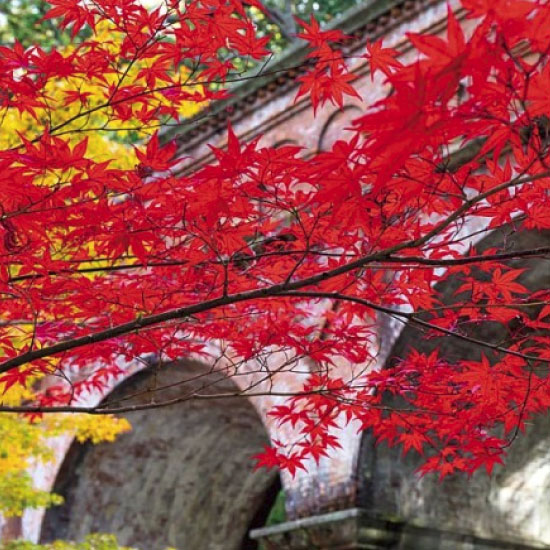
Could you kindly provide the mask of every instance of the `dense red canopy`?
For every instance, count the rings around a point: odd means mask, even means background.
[[[264,453],[259,462],[295,470],[307,457],[319,457],[338,444],[332,428],[339,416],[357,420],[380,438],[427,455],[423,471],[471,472],[483,465],[490,471],[528,417],[549,407],[550,289],[531,291],[518,281],[522,271],[509,263],[512,258],[548,255],[550,248],[510,251],[506,243],[479,253],[471,244],[473,222],[485,232],[511,224],[517,231],[550,229],[549,95],[550,5],[541,1],[499,0],[462,0],[467,19],[475,19],[471,36],[466,36],[450,10],[446,36],[409,35],[419,59],[402,66],[395,51],[379,42],[366,45],[365,58],[388,79],[392,92],[355,119],[351,139],[336,142],[330,151],[308,156],[298,147],[263,148],[256,142],[242,144],[229,127],[227,150],[213,149],[216,161],[185,175],[178,173],[175,143],[161,145],[154,127],[179,114],[179,106],[225,97],[224,79],[236,78],[231,57],[263,59],[268,38],[258,38],[246,11],[256,0],[165,1],[162,7],[148,11],[136,0],[52,0],[48,17],[59,17],[76,38],[80,28],[110,26],[118,40],[104,41],[95,33],[69,50],[23,49],[19,44],[0,48],[0,107],[4,132],[10,132],[9,117],[31,117],[34,124],[11,134],[12,144],[0,151],[0,289],[3,304],[0,330],[1,382],[21,385],[38,373],[60,374],[61,382],[36,394],[36,401],[21,408],[37,412],[57,406],[78,408],[79,398],[92,388],[101,388],[124,374],[121,361],[154,356],[161,362],[204,351],[207,342],[220,341],[242,362],[282,348],[295,358],[285,368],[292,371],[300,358],[309,358],[320,367],[298,394],[272,412],[281,422],[294,424],[304,437],[290,450],[282,443]],[[481,359],[452,361],[435,351],[428,356],[415,352],[383,371],[366,368],[357,380],[334,377],[331,366],[342,361],[368,365],[376,361],[376,312],[383,312],[424,328],[428,336],[449,335],[479,347]],[[309,94],[314,108],[328,101],[343,106],[344,96],[355,96],[353,76],[339,48],[342,32],[322,30],[314,20],[300,23],[311,50],[298,95]],[[131,128],[151,133],[147,144],[137,146],[135,166],[121,169],[113,158],[92,154],[86,135],[137,121]],[[499,341],[477,340],[474,329],[489,323],[504,327]],[[52,83],[70,83],[63,105],[51,105]],[[450,280],[461,281],[449,304],[437,290]],[[453,151],[471,147],[471,153],[457,165]],[[93,116],[103,115],[102,128],[94,128]],[[59,120],[68,105],[79,108]],[[95,100],[85,85],[94,81]]]

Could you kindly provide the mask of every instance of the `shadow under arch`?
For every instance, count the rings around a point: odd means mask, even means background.
[[[466,533],[493,540],[519,541],[519,546],[507,545],[498,548],[531,548],[541,544],[550,544],[550,415],[539,415],[532,423],[525,434],[520,435],[510,447],[504,467],[496,466],[491,478],[483,471],[476,472],[470,480],[465,474],[451,476],[439,482],[436,476],[419,477],[415,472],[422,462],[421,458],[411,452],[403,458],[400,447],[390,448],[384,443],[377,445],[369,431],[364,433],[358,466],[358,505],[376,515],[450,531]],[[392,348],[388,361],[389,366],[406,355],[412,348],[427,354],[437,347],[441,355],[452,361],[459,359],[478,360],[483,350],[469,343],[447,336],[425,340],[421,331],[409,324],[403,330]],[[522,250],[549,245],[550,231],[514,231],[511,227],[488,234],[476,247],[479,253],[491,247],[507,244],[506,250]],[[526,268],[517,280],[531,290],[550,289],[550,259],[533,258],[512,260],[507,264],[514,268]],[[475,328],[475,338],[496,342],[503,336],[502,329],[494,324],[486,323]],[[455,280],[438,289],[447,305],[457,299],[453,294],[463,281]],[[476,543],[471,548],[487,548]]]
[[[65,497],[65,504],[47,510],[42,526],[41,538],[44,543],[57,539],[81,540],[88,532],[114,533],[121,544],[145,550],[161,550],[168,546],[183,550],[253,550],[258,546],[248,536],[249,529],[263,525],[280,489],[279,476],[274,471],[254,470],[252,456],[262,450],[269,438],[252,404],[243,398],[230,399],[189,400],[168,407],[125,413],[133,427],[132,431],[119,437],[115,442],[96,445],[73,443],[61,466],[53,490]],[[233,382],[209,371],[208,367],[194,361],[182,361],[167,365],[157,370],[147,369],[132,376],[116,388],[107,398],[110,403],[130,398],[125,404],[149,402],[152,388],[166,388],[154,394],[158,402],[182,395],[182,379],[194,381],[183,384],[186,395],[195,386],[212,383],[211,392],[227,393],[236,391]]]

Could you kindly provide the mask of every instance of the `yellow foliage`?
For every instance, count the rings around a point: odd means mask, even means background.
[[[104,108],[109,98],[109,87],[127,85],[148,87],[145,78],[138,76],[142,68],[155,65],[155,57],[131,63],[123,61],[116,72],[103,74],[101,79],[94,77],[71,77],[47,81],[44,91],[47,108],[34,108],[35,116],[12,109],[3,111],[0,126],[0,149],[4,150],[21,144],[19,136],[24,135],[26,139],[41,135],[45,129],[63,125],[63,130],[55,134],[67,140],[72,147],[87,137],[87,148],[86,157],[98,162],[109,162],[109,168],[132,170],[138,163],[133,144],[138,144],[159,128],[158,122],[149,128],[135,116],[141,105],[137,100],[131,107],[131,115],[124,121],[112,116],[110,107]],[[100,21],[96,27],[94,41],[121,59],[120,49],[124,36],[109,21]],[[70,179],[62,169],[49,169],[35,185],[53,186]],[[204,103],[190,101],[177,106],[177,113],[182,118],[191,117],[204,107]],[[53,259],[62,259],[69,251],[66,242],[52,237],[52,248],[50,252]],[[151,95],[157,105],[171,106],[170,100],[158,91]],[[84,56],[85,52],[75,50],[75,46],[69,45],[61,53],[66,58],[72,54]],[[18,328],[26,335],[21,337],[28,343],[33,330],[31,326]],[[100,262],[82,262],[79,268],[102,267]],[[183,82],[190,75],[183,65],[179,70],[179,79]],[[18,276],[18,266],[10,266],[10,275]],[[200,95],[203,87],[197,86],[192,90]],[[71,94],[77,94],[79,99],[70,102]],[[81,242],[81,247],[93,246]],[[101,274],[97,273],[87,276],[91,278]],[[89,111],[86,116],[78,116]],[[106,261],[105,265],[113,264]]]
[[[59,503],[63,500],[59,496],[34,488],[27,470],[33,462],[50,462],[54,455],[48,442],[53,437],[64,435],[74,436],[79,442],[90,441],[94,444],[114,441],[116,436],[132,429],[126,418],[117,418],[111,415],[97,416],[82,414],[55,414],[47,415],[31,423],[28,419],[13,413],[2,413],[0,417],[0,513],[6,516],[21,515],[25,508],[44,507]],[[32,385],[37,382],[37,377],[27,379],[27,387],[17,384],[4,391],[0,398],[0,405],[16,406],[33,398]]]
[[[103,108],[109,97],[109,87],[129,83],[147,88],[146,80],[138,77],[140,70],[155,63],[155,58],[132,63],[122,62],[117,73],[103,75],[105,79],[72,77],[48,82],[45,91],[47,107],[35,108],[35,116],[10,109],[2,113],[0,140],[0,148],[4,150],[21,144],[20,135],[30,139],[43,133],[46,128],[53,128],[63,125],[63,132],[56,132],[73,146],[88,137],[86,156],[96,162],[109,161],[110,168],[133,169],[138,162],[132,144],[155,131],[157,127],[145,127],[135,114],[142,105],[134,104],[126,121],[117,121],[110,114],[110,108]],[[0,513],[7,516],[21,515],[25,507],[39,507],[59,503],[60,497],[35,489],[26,471],[33,461],[48,462],[54,457],[48,443],[49,438],[65,434],[74,435],[79,442],[90,441],[95,444],[104,441],[113,441],[117,435],[131,429],[127,420],[108,416],[72,415],[52,414],[32,423],[17,414],[3,413],[0,417]],[[7,387],[5,383],[0,383],[0,405],[14,406],[33,400],[32,386],[38,382],[36,376],[27,378],[26,387],[18,384]],[[98,26],[96,41],[117,55],[123,38],[110,23],[103,21]],[[11,328],[13,347],[20,348],[27,346],[32,339],[33,324],[21,325]],[[69,179],[62,169],[52,169],[40,180],[39,185],[52,186]],[[202,108],[202,104],[190,102],[177,108],[180,117],[190,117]],[[169,100],[160,93],[153,93],[158,105],[169,105]],[[62,53],[64,57],[80,53],[69,47]],[[52,244],[51,257],[63,257]],[[183,81],[186,76],[186,69],[182,68],[178,77]],[[17,275],[17,266],[10,266],[12,276]],[[67,251],[60,241],[58,249]],[[88,110],[88,116],[78,116]],[[83,263],[83,269],[91,264]],[[52,361],[52,371],[56,365]]]
[[[69,417],[66,415],[56,415],[55,420],[62,431],[67,431],[74,430],[76,439],[81,443],[88,440],[95,444],[102,442],[112,442],[119,434],[130,430],[131,426],[127,419],[123,418],[119,418],[109,415],[98,416],[79,414]]]
[[[0,513],[5,516],[21,515],[25,508],[44,507],[61,503],[61,497],[35,488],[27,470],[35,462],[50,462],[54,456],[48,441],[53,437],[64,435],[74,436],[79,442],[90,441],[94,444],[114,441],[116,436],[131,429],[129,422],[124,418],[117,418],[111,415],[96,416],[83,414],[50,414],[32,422],[18,414],[3,412],[0,416]],[[32,401],[34,395],[33,388],[45,375],[35,376],[26,378],[26,385],[14,384],[8,387],[5,382],[0,383],[0,406],[16,406]],[[24,347],[29,336],[21,326],[13,329],[12,343],[17,347]]]
[[[18,415],[10,413],[5,413],[0,416],[0,513],[6,516],[21,515],[25,508],[47,506],[61,502],[60,497],[34,488],[26,469],[35,461],[44,462],[52,461],[53,453],[47,441],[53,437],[63,435],[74,435],[79,442],[90,441],[95,444],[105,441],[111,442],[121,433],[128,431],[131,427],[127,419],[110,416],[94,416],[82,414],[67,415],[55,414],[45,416],[42,420],[32,423]]]
[[[0,137],[0,148],[6,149],[20,144],[19,133],[28,139],[34,135],[40,135],[46,127],[54,128],[62,124],[66,124],[57,135],[69,140],[72,146],[79,142],[85,137],[88,138],[87,156],[97,162],[110,161],[110,168],[131,169],[138,163],[133,148],[128,142],[134,142],[153,133],[158,127],[147,127],[134,115],[141,107],[140,102],[133,102],[131,115],[125,122],[110,116],[110,108],[101,108],[108,102],[110,86],[131,84],[148,88],[146,80],[137,76],[144,67],[155,65],[155,57],[130,64],[126,61],[119,69],[118,73],[106,73],[103,79],[82,77],[72,77],[48,81],[44,90],[47,101],[47,108],[35,108],[36,117],[10,109],[2,113],[2,118]],[[95,40],[114,54],[118,54],[123,37],[122,33],[115,30],[111,23],[102,20],[97,26]],[[178,114],[183,118],[190,117],[203,108],[203,103],[187,102],[178,107]],[[156,91],[153,96],[157,104],[170,105],[169,99]],[[59,181],[59,174],[52,173],[41,184],[52,185]],[[74,53],[78,55],[83,52],[75,52],[73,46],[68,46],[62,53],[65,58]],[[184,81],[188,74],[187,68],[181,67],[179,71],[179,78]],[[71,94],[77,94],[81,99],[70,102]],[[90,111],[89,115],[78,118],[84,111]],[[201,87],[193,90],[201,94]]]

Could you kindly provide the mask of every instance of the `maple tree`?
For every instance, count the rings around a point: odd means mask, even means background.
[[[264,10],[258,0],[167,0],[152,10],[135,0],[51,0],[46,19],[57,18],[76,40],[70,49],[0,46],[0,120],[6,140],[0,151],[0,287],[4,311],[0,328],[0,381],[4,388],[32,388],[32,395],[17,404],[2,403],[0,410],[36,418],[48,412],[86,412],[98,415],[125,411],[124,406],[83,405],[90,392],[107,390],[132,361],[166,362],[190,355],[224,363],[226,376],[255,373],[254,382],[235,393],[242,397],[267,393],[277,377],[297,375],[306,358],[317,368],[272,416],[296,429],[297,441],[276,441],[259,458],[259,464],[286,468],[292,473],[338,446],[337,431],[342,419],[372,430],[377,438],[424,455],[423,472],[491,471],[528,418],[549,408],[550,290],[529,291],[511,261],[550,254],[550,246],[511,250],[505,242],[477,251],[472,237],[513,225],[515,232],[550,230],[550,159],[548,150],[550,5],[536,0],[461,0],[473,31],[466,36],[449,8],[447,36],[408,35],[419,57],[409,64],[398,60],[398,52],[377,42],[364,45],[373,76],[380,70],[393,90],[354,120],[352,138],[335,142],[331,150],[308,156],[297,146],[261,147],[258,140],[243,144],[229,126],[227,149],[213,148],[214,162],[181,173],[176,142],[162,143],[161,126],[183,124],[181,117],[231,93],[227,85],[240,77],[233,60],[268,56],[268,37],[258,37],[247,9]],[[342,107],[345,96],[357,97],[349,64],[339,48],[346,36],[313,20],[298,22],[311,49],[297,95],[310,97],[314,109],[328,101]],[[387,369],[374,368],[379,348],[376,313],[389,315],[419,327],[430,337],[447,336],[479,347],[480,360],[451,360],[436,350],[429,354],[414,351]],[[505,337],[494,342],[474,337],[471,330],[489,324],[503,328]],[[364,366],[349,377],[338,375],[334,366],[345,362]],[[446,282],[461,281],[450,304],[441,293]],[[289,359],[271,371],[268,358],[283,350]],[[456,150],[472,152],[458,163],[452,162]],[[180,399],[201,398],[200,391]],[[214,358],[212,342],[221,343]]]

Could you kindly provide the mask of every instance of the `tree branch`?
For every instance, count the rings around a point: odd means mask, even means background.
[[[494,194],[513,186],[549,177],[550,171],[523,177],[518,176],[468,200],[459,208],[439,223],[423,237],[408,241],[365,256],[349,263],[304,279],[276,284],[272,286],[228,295],[148,316],[138,318],[134,320],[108,329],[41,348],[29,351],[0,363],[0,373],[4,373],[12,369],[33,361],[68,351],[80,347],[97,343],[167,321],[181,319],[221,307],[247,301],[281,295],[305,288],[364,267],[370,263],[383,261],[404,249],[417,248],[425,244],[443,231],[473,206]]]
[[[356,303],[377,311],[391,315],[404,318],[412,323],[473,344],[496,351],[521,358],[527,361],[535,361],[550,364],[550,359],[524,354],[504,347],[448,330],[418,318],[415,313],[411,313],[403,312],[382,306],[357,297],[335,292],[301,291],[283,292],[278,295],[285,296],[293,296],[307,298],[319,298],[341,300]]]

